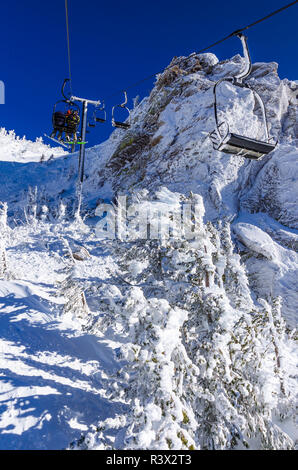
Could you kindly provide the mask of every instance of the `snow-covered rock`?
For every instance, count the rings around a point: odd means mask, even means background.
[[[250,224],[242,223],[238,223],[233,226],[234,231],[241,242],[251,251],[257,254],[259,254],[271,260],[275,259],[278,255],[275,245],[270,236],[261,230],[261,229]]]
[[[284,145],[278,148],[270,160],[263,167],[259,172],[252,187],[241,199],[241,204],[243,208],[253,212],[262,212],[267,213],[282,224],[291,228],[298,229],[297,204],[298,182],[298,148],[292,145]]]

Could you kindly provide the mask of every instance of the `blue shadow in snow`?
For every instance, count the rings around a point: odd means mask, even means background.
[[[108,375],[118,371],[119,363],[114,359],[113,351],[107,344],[101,343],[99,338],[86,334],[75,336],[71,330],[59,330],[57,322],[39,323],[37,319],[33,323],[26,319],[17,320],[18,315],[25,313],[38,316],[38,312],[49,314],[50,308],[36,295],[19,298],[12,295],[0,298],[0,338],[18,347],[23,347],[19,357],[6,356],[8,361],[16,361],[16,367],[0,368],[1,380],[17,391],[12,398],[0,393],[0,413],[3,417],[6,411],[14,409],[18,411],[12,422],[3,423],[0,432],[0,449],[58,449],[66,447],[81,436],[82,430],[70,426],[69,421],[78,422],[86,429],[107,417],[113,417],[118,413],[125,412],[125,406],[121,403],[101,397],[96,390],[106,389],[110,379],[101,377],[101,370]],[[88,375],[82,370],[70,367],[77,359],[81,362],[97,361],[96,372]],[[29,420],[29,429],[21,431],[15,427],[15,423],[21,426],[27,416]],[[55,364],[55,354],[66,358],[61,365]],[[42,353],[50,357],[54,364],[42,362]],[[2,308],[10,307],[10,313],[1,313]]]

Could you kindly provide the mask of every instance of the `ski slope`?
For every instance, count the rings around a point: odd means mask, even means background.
[[[107,374],[119,368],[113,356],[114,345],[104,338],[81,332],[81,323],[72,317],[63,316],[62,310],[65,299],[61,296],[57,296],[57,283],[64,278],[65,262],[59,251],[62,242],[49,233],[28,227],[20,232],[14,239],[9,251],[10,270],[17,274],[17,279],[12,281],[0,280],[0,328],[1,332],[0,347],[0,411],[0,449],[61,449],[66,447],[83,431],[87,431],[92,424],[96,424],[98,415],[111,416],[122,406],[110,402],[105,396]]]

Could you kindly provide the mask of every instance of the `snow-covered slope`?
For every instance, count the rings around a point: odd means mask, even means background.
[[[68,275],[69,261],[64,255],[66,243],[43,226],[29,228],[20,226],[9,235],[10,239],[7,258],[9,272],[4,273],[0,282],[0,303],[1,307],[0,326],[0,449],[60,449],[66,447],[84,431],[97,422],[99,415],[108,417],[121,408],[108,400],[105,393],[107,377],[105,371],[111,373],[119,368],[113,356],[113,349],[107,341],[96,336],[81,332],[81,322],[66,313],[62,316],[65,300],[57,285]],[[73,236],[69,231],[68,241]],[[100,271],[99,262],[96,268]]]
[[[79,444],[86,448],[227,448],[244,445],[254,448],[290,448],[293,444],[281,428],[295,438],[290,422],[295,384],[293,379],[294,347],[283,321],[292,329],[297,323],[297,185],[298,127],[297,82],[278,79],[277,64],[254,63],[249,82],[262,96],[266,105],[271,136],[279,143],[274,151],[256,162],[214,151],[207,134],[214,129],[213,86],[215,81],[240,71],[243,59],[238,55],[221,64],[213,54],[175,58],[171,65],[176,66],[158,76],[154,90],[132,112],[132,125],[129,131],[115,130],[107,141],[87,151],[82,211],[86,222],[71,220],[76,207],[77,154],[69,155],[38,142],[28,142],[2,130],[0,136],[0,184],[2,251],[2,343],[2,417],[0,421],[0,448],[62,448],[89,430]],[[127,205],[136,204],[142,217],[149,210],[163,212],[166,206],[179,211],[182,204],[196,204],[199,209],[199,228],[194,241],[169,238],[141,240],[136,224],[130,222],[126,237],[112,241],[99,239],[94,224],[99,220],[95,213],[99,203],[114,203],[120,195],[127,195]],[[249,136],[263,138],[262,123],[251,92],[226,84],[220,90],[221,118],[226,117],[232,130]]]
[[[25,163],[32,162],[39,162],[48,160],[66,153],[60,148],[52,148],[48,145],[44,144],[42,138],[37,138],[36,142],[28,141],[25,137],[21,138],[17,137],[13,131],[7,131],[3,128],[0,128],[0,161]]]

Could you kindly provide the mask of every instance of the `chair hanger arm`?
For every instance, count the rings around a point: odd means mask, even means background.
[[[67,78],[65,78],[62,86],[61,92],[64,99],[68,102],[70,101],[68,97],[65,95],[64,90],[67,82],[71,80]]]
[[[240,81],[240,82],[245,78],[251,73],[251,67],[252,67],[250,54],[249,51],[247,42],[247,38],[244,34],[240,33],[236,35],[241,41],[243,49],[243,51],[245,62],[244,68],[236,75],[235,76],[236,81]]]

